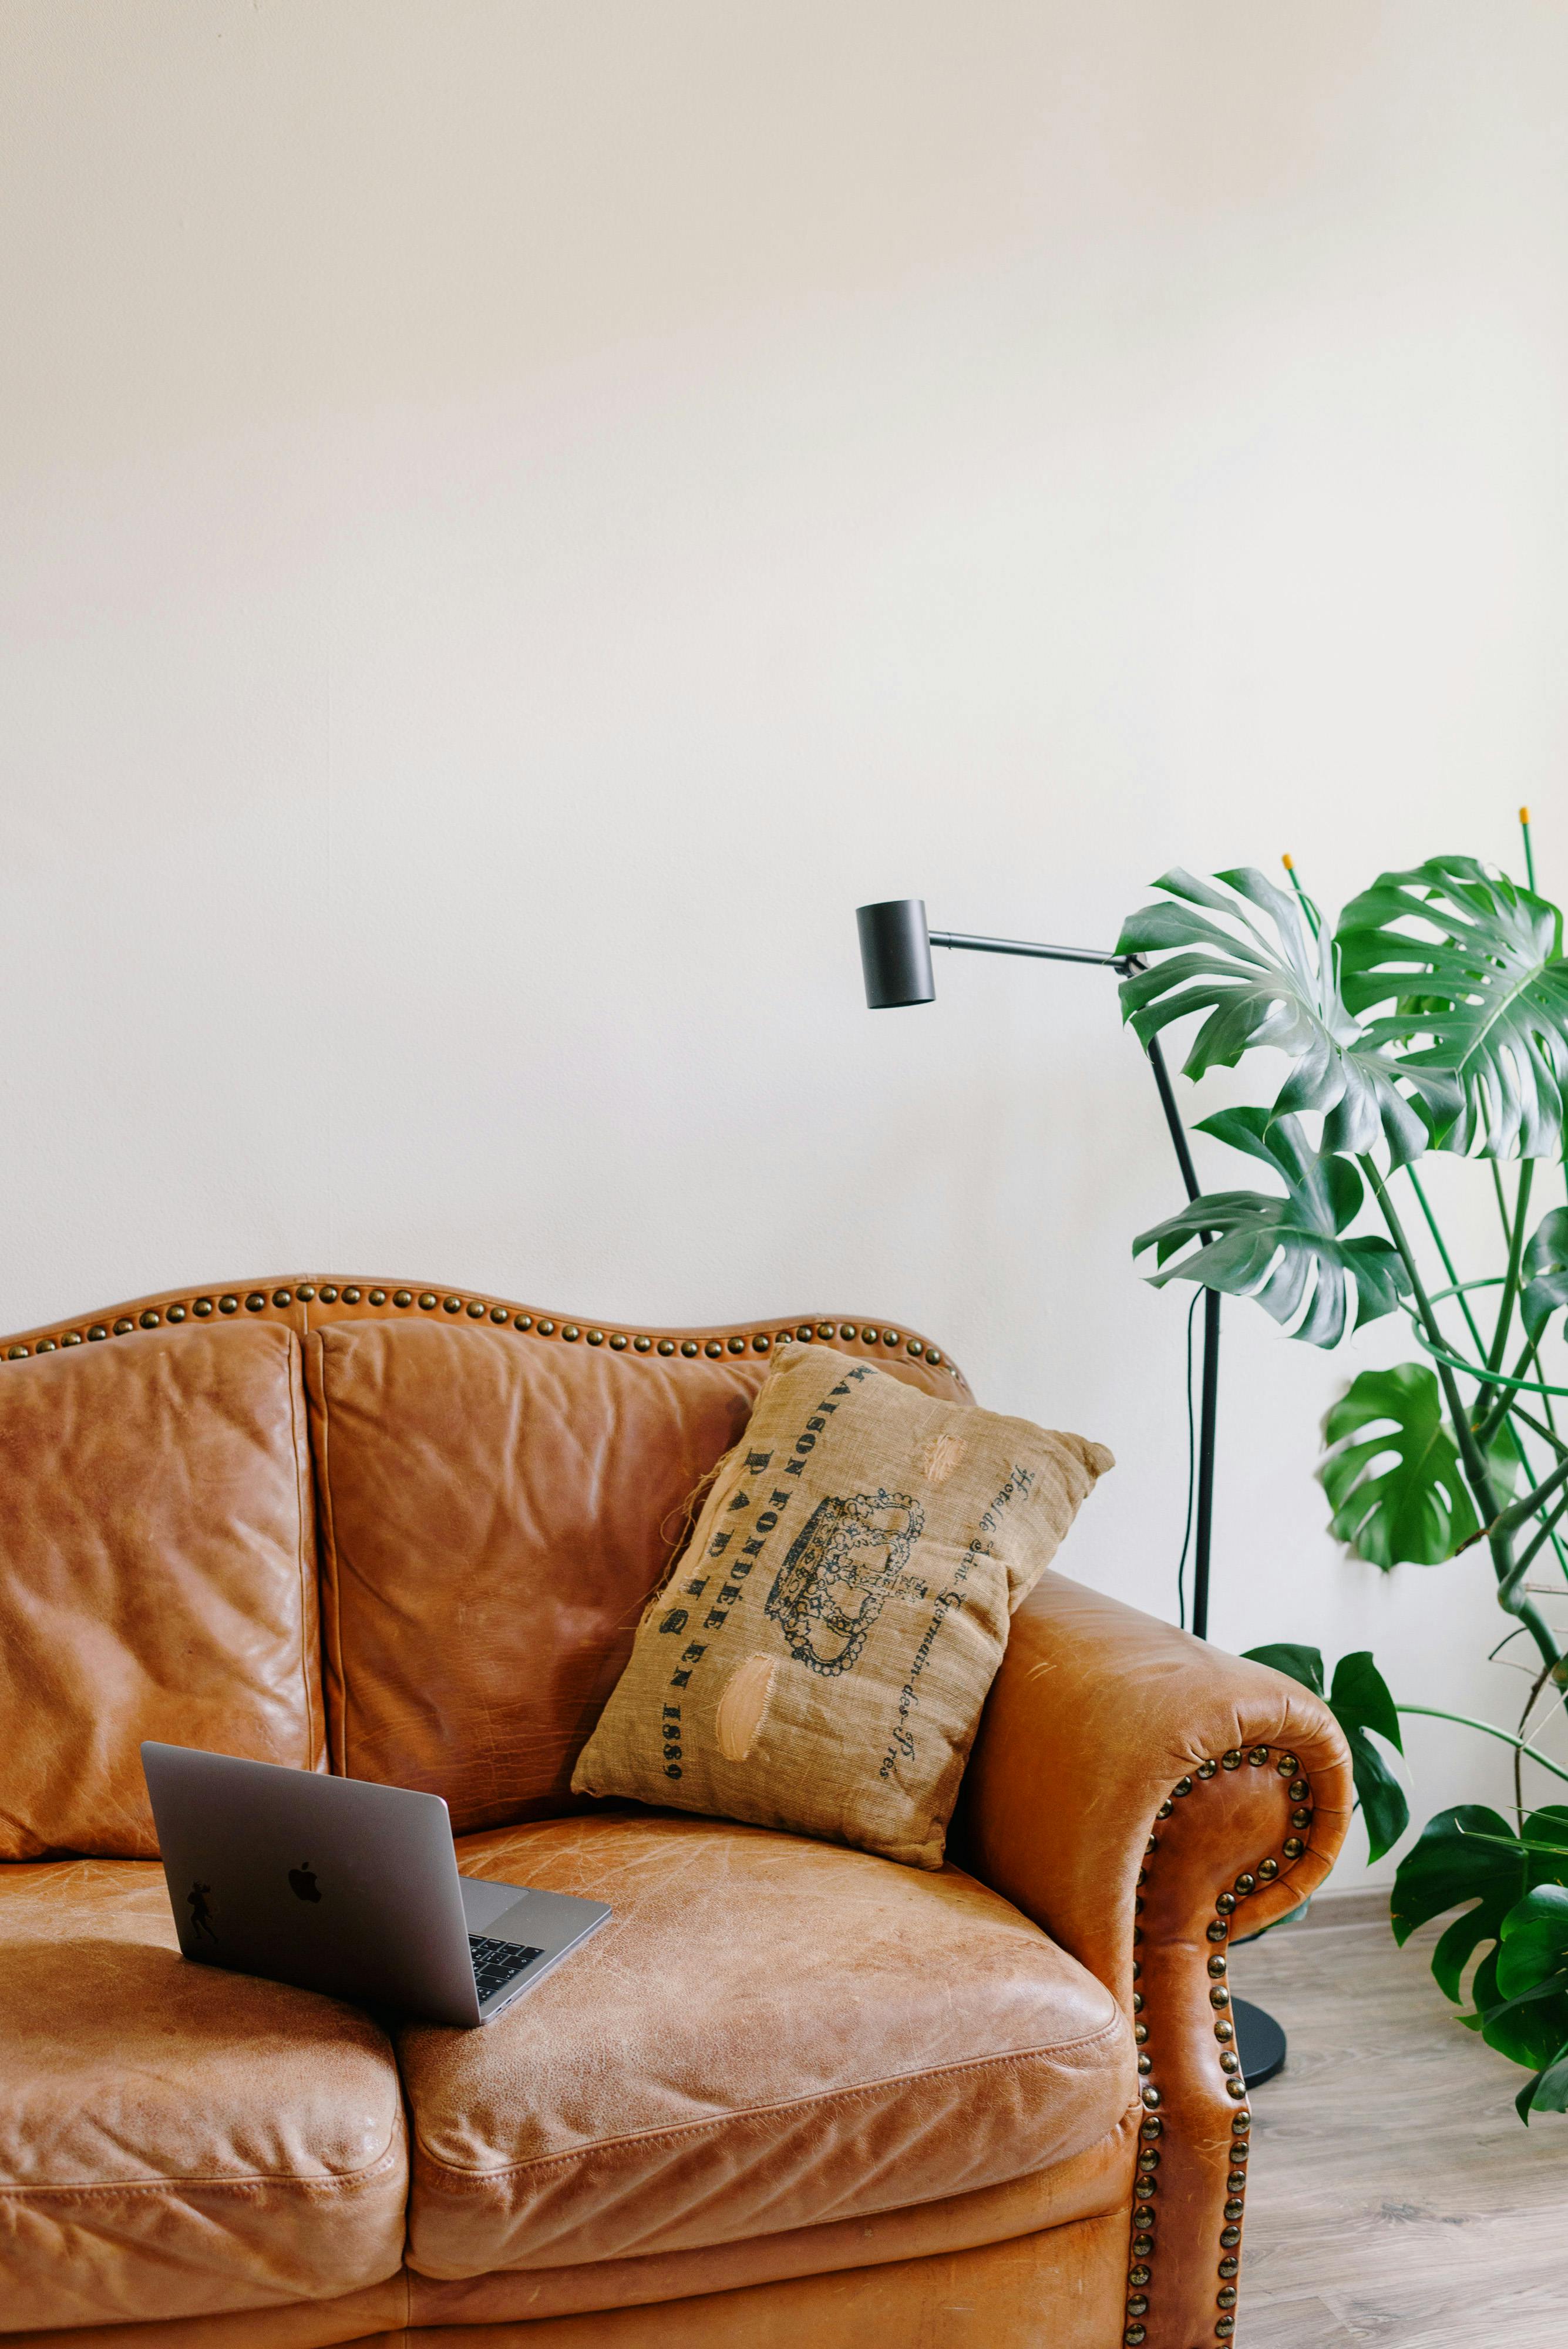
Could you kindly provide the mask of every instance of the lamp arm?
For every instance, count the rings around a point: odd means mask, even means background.
[[[930,946],[961,950],[980,951],[1094,965],[1113,968],[1125,974],[1142,966],[1138,957],[1112,952],[930,930],[929,934]]]

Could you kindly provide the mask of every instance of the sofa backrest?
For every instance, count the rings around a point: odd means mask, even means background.
[[[592,1326],[490,1298],[387,1280],[304,1278],[170,1294],[0,1343],[36,1401],[25,1415],[41,1459],[48,1426],[96,1429],[90,1457],[65,1446],[34,1488],[39,1534],[34,1547],[0,1559],[0,1627],[7,1602],[25,1619],[62,1574],[55,1555],[113,1553],[118,1579],[74,1568],[69,1608],[41,1602],[49,1640],[85,1660],[104,1639],[98,1621],[175,1584],[189,1607],[212,1580],[180,1711],[152,1700],[157,1668],[109,1674],[125,1693],[95,1712],[89,1677],[58,1662],[38,1681],[41,1753],[51,1710],[100,1757],[88,1783],[117,1787],[128,1826],[117,1828],[105,1794],[65,1801],[70,1766],[55,1756],[49,1801],[34,1795],[29,1847],[113,1853],[152,1849],[136,1745],[144,1735],[317,1766],[335,1771],[441,1794],[459,1831],[571,1809],[570,1770],[628,1655],[639,1614],[684,1537],[692,1496],[744,1426],[773,1348],[785,1337],[815,1335],[950,1400],[968,1400],[968,1386],[940,1350],[906,1330],[826,1315],[719,1330],[662,1330]],[[241,1437],[266,1455],[254,1473],[269,1492],[303,1494],[293,1526],[298,1558],[311,1558],[312,1495],[320,1562],[320,1671],[314,1578],[296,1573],[296,1708],[303,1726],[293,1745],[258,1696],[255,1632],[229,1588],[245,1558],[258,1585],[248,1604],[284,1637],[280,1567],[286,1510],[259,1530],[256,1502],[207,1463],[229,1458]],[[278,1384],[270,1420],[254,1400],[229,1429],[176,1403],[186,1358],[197,1390],[196,1363],[270,1364]],[[51,1489],[76,1546],[56,1542]],[[0,1444],[13,1377],[0,1373]],[[164,1495],[159,1510],[138,1517],[147,1490]]]
[[[312,1496],[299,1338],[285,1328],[244,1326],[140,1333],[134,1343],[7,1364],[0,1392],[0,1859],[29,1859],[57,1852],[150,1858],[157,1850],[138,1750],[143,1737],[221,1750],[299,1767],[325,1766]]]

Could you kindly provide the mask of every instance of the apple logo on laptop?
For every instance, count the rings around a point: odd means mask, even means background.
[[[288,1870],[287,1882],[296,1898],[306,1902],[318,1902],[322,1897],[315,1873],[306,1858],[300,1867]]]

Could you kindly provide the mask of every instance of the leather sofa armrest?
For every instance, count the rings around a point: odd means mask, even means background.
[[[968,1767],[957,1841],[962,1864],[1030,1916],[1134,2011],[1146,2063],[1125,2342],[1155,2349],[1195,2349],[1231,2338],[1251,2117],[1233,2059],[1226,1950],[1297,1908],[1325,1878],[1346,1834],[1353,1796],[1347,1748],[1324,1704],[1282,1674],[1231,1656],[1121,1603],[1048,1571],[1016,1616]]]

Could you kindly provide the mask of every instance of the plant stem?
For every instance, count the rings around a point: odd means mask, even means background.
[[[1413,1165],[1407,1165],[1405,1171],[1415,1192],[1442,1263],[1460,1305],[1479,1356],[1485,1350],[1479,1327],[1436,1219]]]
[[[1522,1741],[1529,1718],[1551,1674],[1551,1668],[1544,1665],[1534,1682],[1520,1719],[1519,1734]],[[1521,1772],[1523,1754],[1521,1747],[1515,1749],[1512,1764],[1516,1810],[1520,1832],[1523,1831],[1524,1815]]]
[[[1489,1445],[1498,1427],[1516,1409],[1513,1390],[1503,1387],[1487,1414],[1477,1425],[1478,1441],[1484,1448]],[[1510,1375],[1515,1380],[1523,1381],[1533,1357],[1538,1359],[1538,1340],[1527,1340]]]
[[[1363,1154],[1358,1161],[1379,1205],[1391,1237],[1408,1277],[1418,1314],[1431,1341],[1446,1352],[1443,1338],[1407,1238],[1382,1177],[1370,1155]],[[1482,1456],[1477,1446],[1469,1414],[1463,1410],[1452,1370],[1439,1358],[1436,1365],[1450,1413],[1460,1454],[1487,1525],[1497,1516],[1496,1497]]]
[[[1489,1537],[1501,1535],[1511,1536],[1533,1516],[1546,1500],[1568,1483],[1568,1459],[1563,1459],[1544,1481],[1498,1516],[1485,1530]]]
[[[1530,1567],[1538,1553],[1551,1537],[1557,1524],[1568,1509],[1568,1495],[1564,1495],[1558,1503],[1519,1558],[1513,1569],[1512,1587],[1521,1585]]]
[[[1533,1178],[1534,1160],[1523,1159],[1521,1166],[1510,1245],[1507,1271],[1491,1348],[1488,1359],[1488,1368],[1495,1371],[1501,1368],[1505,1346],[1519,1288],[1527,1211]]]
[[[1452,1371],[1439,1359],[1437,1365],[1462,1463],[1486,1530],[1501,1605],[1528,1628],[1544,1663],[1556,1667],[1562,1652],[1540,1609],[1525,1592],[1511,1587],[1511,1542],[1508,1531],[1494,1522],[1498,1516],[1496,1494],[1459,1394]],[[1420,1319],[1433,1345],[1443,1348],[1442,1336],[1407,1237],[1381,1174],[1368,1154],[1357,1159],[1378,1203],[1393,1242],[1404,1263]]]
[[[1492,1724],[1438,1708],[1397,1703],[1395,1711],[1403,1715],[1418,1715],[1444,1720],[1485,1733],[1508,1744],[1539,1764],[1551,1774],[1568,1783],[1568,1771],[1542,1754],[1527,1741]]]
[[[1512,1240],[1512,1230],[1502,1186],[1499,1162],[1492,1158],[1489,1163],[1498,1210],[1503,1231],[1505,1248],[1511,1249]]]

